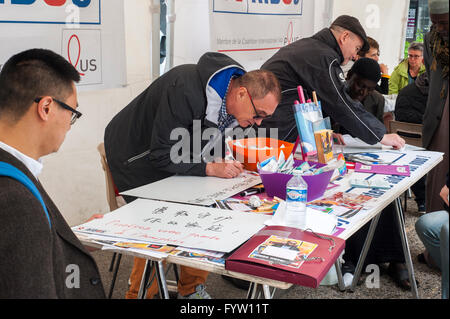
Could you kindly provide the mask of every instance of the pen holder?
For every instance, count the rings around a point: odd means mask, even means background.
[[[285,200],[286,198],[286,184],[293,176],[293,175],[281,173],[273,173],[260,170],[259,173],[267,195],[272,197],[276,196]],[[308,185],[307,200],[309,202],[318,198],[323,195],[329,183],[333,173],[333,170],[309,176],[302,176],[302,177]],[[311,165],[315,165],[319,168],[327,165],[314,162],[307,162]],[[294,166],[297,167],[304,161],[294,160]]]
[[[281,152],[284,153],[285,158],[288,158],[292,152],[294,145],[295,144],[275,139],[259,137],[260,138],[248,138],[230,141],[228,142],[231,149],[236,160],[241,162],[244,166],[244,168],[250,171],[257,171],[257,163],[262,162],[270,157],[274,156],[278,159]]]

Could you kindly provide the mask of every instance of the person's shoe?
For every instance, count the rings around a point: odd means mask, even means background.
[[[411,285],[409,281],[409,275],[408,270],[405,263],[397,263],[391,262],[388,267],[387,272],[387,273],[394,281],[397,285],[399,287],[403,289],[404,290],[411,290]],[[416,281],[417,288],[419,284],[417,280]]]
[[[424,203],[420,203],[416,204],[418,205],[418,210],[419,214],[425,214],[426,212],[426,207]]]
[[[211,296],[206,292],[205,287],[205,286],[200,284],[195,287],[195,292],[186,296],[183,296],[178,293],[177,298],[180,299],[211,299]]]

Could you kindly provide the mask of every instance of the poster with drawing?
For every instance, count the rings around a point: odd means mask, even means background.
[[[118,239],[124,241],[134,241],[167,244],[193,248],[225,252],[229,252],[247,240],[264,226],[264,223],[270,216],[247,212],[242,212],[205,207],[142,199],[138,199],[106,215],[100,219],[96,219],[84,224],[72,228],[74,232],[86,234],[99,235],[112,239]]]

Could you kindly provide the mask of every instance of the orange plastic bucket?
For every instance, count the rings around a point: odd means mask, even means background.
[[[250,138],[228,141],[231,150],[232,149],[234,158],[242,163],[243,163],[245,169],[252,171],[257,171],[257,163],[265,160],[273,156],[274,156],[278,159],[281,152],[283,152],[286,159],[289,157],[292,152],[294,145],[295,144],[283,141],[265,137],[259,137],[257,138]]]

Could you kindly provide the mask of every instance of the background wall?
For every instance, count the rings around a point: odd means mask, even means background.
[[[126,0],[124,7],[127,84],[121,88],[109,89],[98,91],[84,91],[78,93],[80,109],[83,115],[67,134],[66,139],[59,151],[43,158],[44,167],[40,180],[68,222],[71,226],[82,223],[95,213],[104,213],[109,211],[106,199],[104,174],[101,165],[99,155],[96,148],[99,143],[103,141],[104,129],[114,115],[150,84],[150,45],[151,15],[148,1],[136,0]]]
[[[409,0],[357,0],[341,0],[334,1],[333,12],[333,20],[340,15],[345,14],[351,15],[357,17],[360,21],[365,30],[367,35],[375,39],[380,44],[380,58],[379,62],[387,65],[389,69],[389,73],[392,73],[394,69],[403,58],[403,50],[405,42],[405,31],[409,5]]]

